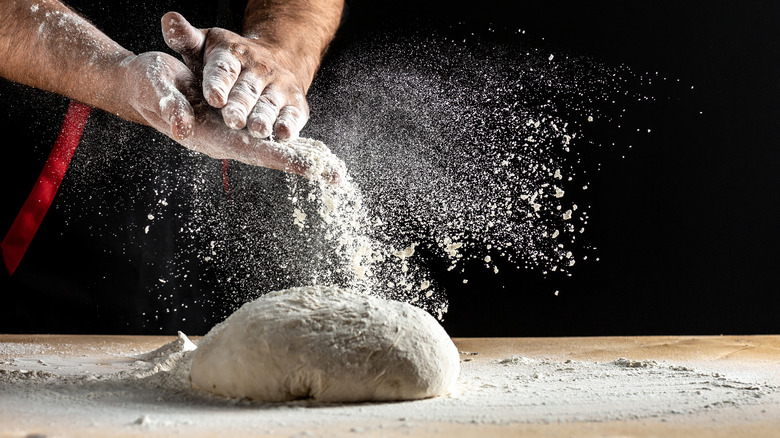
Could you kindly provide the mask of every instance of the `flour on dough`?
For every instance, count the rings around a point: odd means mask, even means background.
[[[349,402],[421,399],[444,394],[455,381],[460,371],[458,351],[447,334],[434,318],[424,311],[409,304],[372,297],[333,287],[313,286],[273,292],[243,306],[223,322],[212,329],[200,342],[193,356],[190,377],[195,387],[223,396],[240,397],[264,401],[285,401],[306,398],[330,402]]]

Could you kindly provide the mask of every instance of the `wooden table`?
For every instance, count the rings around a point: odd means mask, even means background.
[[[649,337],[535,338],[459,338],[454,341],[462,354],[464,368],[497,363],[501,359],[517,357],[550,361],[608,362],[618,359],[663,361],[713,372],[758,378],[770,389],[765,397],[755,404],[722,408],[700,412],[602,422],[586,421],[528,421],[519,416],[517,421],[503,421],[497,424],[431,420],[400,425],[349,417],[326,419],[302,428],[290,423],[280,425],[272,430],[232,429],[231,436],[429,436],[586,437],[780,437],[780,336],[728,336],[708,337],[686,336]],[[34,368],[36,363],[53,373],[65,376],[100,371],[104,373],[130,365],[133,355],[152,350],[172,341],[173,337],[142,336],[0,335],[0,371],[23,367]],[[177,426],[150,428],[113,426],[99,421],[88,425],[72,423],[67,417],[51,417],[39,411],[18,412],[25,400],[4,399],[18,409],[3,409],[3,382],[0,378],[0,437],[123,436],[186,436],[190,438],[225,435],[218,428]],[[60,366],[50,369],[53,356]]]

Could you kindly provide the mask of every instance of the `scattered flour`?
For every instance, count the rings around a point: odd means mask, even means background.
[[[110,427],[120,431],[142,430],[184,433],[188,431],[219,430],[221,434],[241,430],[266,431],[294,427],[300,430],[329,428],[345,424],[389,428],[405,426],[414,432],[415,426],[429,422],[493,424],[568,422],[596,422],[657,417],[670,418],[676,415],[710,412],[715,415],[723,409],[777,401],[780,388],[766,381],[766,376],[730,377],[721,372],[702,371],[693,366],[662,362],[621,359],[605,362],[542,359],[509,354],[503,358],[490,359],[474,353],[460,352],[462,373],[447,396],[401,403],[333,404],[308,400],[280,403],[269,403],[217,397],[191,387],[188,377],[193,353],[186,337],[180,334],[178,340],[147,354],[116,351],[95,351],[89,367],[77,357],[50,358],[48,367],[32,362],[37,352],[6,344],[0,345],[0,356],[6,360],[0,364],[0,422],[21,431],[42,425],[34,419],[46,418],[46,424],[66,425],[85,428]],[[17,364],[26,360],[30,365],[22,368]]]
[[[558,278],[571,275],[576,262],[596,262],[588,237],[590,175],[583,172],[602,145],[587,136],[589,128],[624,121],[625,102],[648,100],[629,67],[613,67],[569,54],[549,60],[550,51],[529,45],[520,34],[506,46],[454,41],[438,34],[372,36],[328,57],[309,93],[312,117],[303,134],[325,142],[303,139],[274,146],[276,153],[310,171],[303,178],[232,162],[226,178],[231,196],[226,195],[219,163],[177,147],[162,147],[131,132],[120,136],[127,128],[104,130],[108,134],[86,133],[62,191],[61,210],[76,223],[81,217],[106,218],[105,224],[90,225],[92,234],[128,235],[128,247],[151,245],[163,230],[143,224],[122,225],[122,214],[147,210],[157,218],[175,217],[181,228],[171,231],[178,250],[151,262],[168,280],[148,285],[151,294],[157,293],[162,308],[148,311],[148,330],[177,328],[192,308],[218,320],[265,292],[299,286],[330,284],[414,304],[439,317],[448,306],[447,287],[458,288],[468,277],[470,289],[482,286],[492,276],[501,285],[514,268],[528,270],[529,275]],[[185,289],[192,297],[186,308],[170,301]],[[335,157],[343,158],[347,171],[337,186],[328,183],[345,168]],[[155,186],[154,203],[135,195],[147,191]],[[205,292],[197,287],[212,275],[218,278]],[[257,140],[242,131],[231,132],[249,144]],[[414,244],[414,252],[400,258],[396,254]],[[208,241],[219,241],[217,255],[208,246]],[[159,198],[176,199],[177,203],[159,204]],[[490,246],[490,263],[483,259]],[[586,123],[589,116],[599,123]]]

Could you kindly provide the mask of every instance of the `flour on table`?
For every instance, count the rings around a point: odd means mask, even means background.
[[[320,401],[345,402],[424,399],[446,393],[456,380],[460,369],[458,351],[443,328],[426,312],[409,304],[386,300],[333,287],[312,286],[273,292],[243,306],[226,320],[212,329],[201,341],[193,356],[190,376],[195,387],[223,396],[246,398],[263,401],[286,401],[308,398]]]
[[[660,418],[662,422],[712,418],[715,422],[731,416],[759,419],[776,413],[780,397],[780,386],[768,360],[765,366],[753,364],[738,370],[719,360],[708,364],[690,361],[673,363],[622,357],[603,362],[570,360],[566,354],[554,358],[528,357],[518,350],[509,350],[497,357],[488,351],[461,352],[461,372],[446,396],[401,403],[333,404],[310,399],[279,403],[220,397],[192,387],[189,376],[195,350],[182,333],[177,339],[150,353],[142,354],[122,341],[94,343],[86,349],[75,344],[44,345],[0,342],[0,424],[11,426],[10,436],[31,436],[33,432],[58,437],[62,428],[76,431],[74,436],[106,436],[107,429],[116,434],[157,433],[149,436],[237,436],[266,434],[274,436],[303,436],[305,430],[334,431],[330,435],[357,425],[376,435],[419,435],[428,432],[433,422],[446,425],[475,424],[507,425],[521,423],[535,424],[647,419]]]

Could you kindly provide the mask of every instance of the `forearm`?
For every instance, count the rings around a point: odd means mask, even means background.
[[[249,0],[244,14],[243,35],[256,41],[282,56],[289,65],[284,66],[295,72],[300,72],[307,89],[313,79],[325,50],[330,43],[338,28],[343,8],[344,0]]]
[[[0,23],[0,76],[16,82],[60,94],[115,114],[126,119],[143,123],[143,118],[122,99],[117,99],[117,84],[121,83],[122,63],[134,55],[109,38],[80,16],[56,0],[33,1],[29,0],[0,0],[0,15],[3,19]]]

